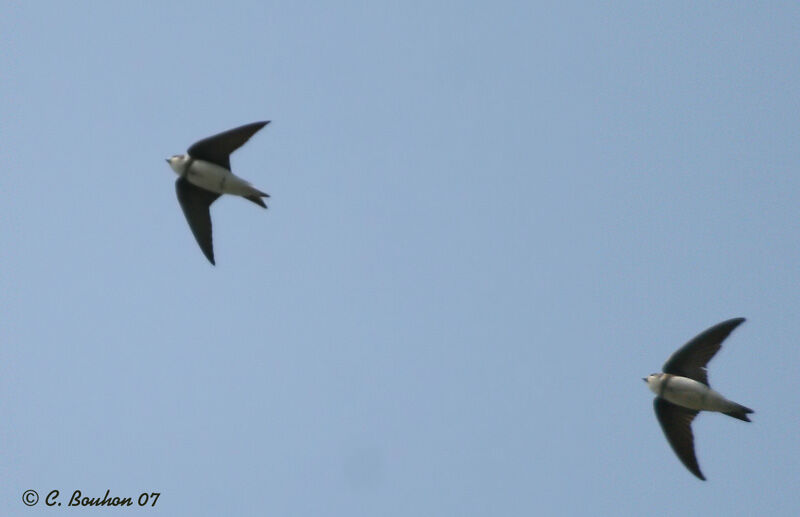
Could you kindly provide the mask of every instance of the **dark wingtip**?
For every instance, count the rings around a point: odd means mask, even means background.
[[[201,251],[202,251],[204,255],[211,264],[215,266],[215,261],[213,247],[212,248],[207,250],[202,247],[201,246]]]
[[[703,481],[707,480],[698,467],[696,469],[690,468],[687,465],[687,469],[694,475],[699,479]]]
[[[742,317],[739,317],[735,318],[729,319],[727,323],[731,324],[732,328],[733,329],[737,328],[740,325],[746,321],[746,318]]]
[[[721,323],[718,325],[727,325],[731,326],[732,329],[734,329],[747,320],[743,317],[735,317],[737,318],[732,318]]]
[[[689,468],[689,471],[699,479],[703,481],[707,481],[705,477],[698,466],[695,468]]]

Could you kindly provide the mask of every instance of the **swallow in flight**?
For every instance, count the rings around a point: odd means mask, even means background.
[[[748,415],[754,411],[728,399],[709,387],[706,365],[720,349],[722,343],[737,326],[744,322],[745,318],[735,318],[720,323],[699,334],[674,353],[663,366],[663,373],[654,373],[643,379],[657,396],[654,400],[654,407],[657,418],[667,439],[675,453],[687,469],[701,480],[706,480],[699,467],[695,454],[691,423],[700,411],[719,412],[743,421],[750,422]]]
[[[262,121],[248,124],[203,139],[193,144],[185,154],[172,156],[166,160],[174,172],[179,176],[176,182],[176,190],[178,199],[191,230],[200,248],[211,264],[215,264],[212,240],[212,226],[210,214],[210,205],[223,194],[238,195],[262,207],[267,208],[263,198],[269,198],[268,194],[257,189],[248,182],[232,173],[229,159],[231,153],[240,147],[270,121]]]

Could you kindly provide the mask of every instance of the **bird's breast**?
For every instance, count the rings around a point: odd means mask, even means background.
[[[220,194],[247,195],[252,194],[252,187],[248,182],[236,176],[229,170],[213,163],[196,159],[191,162],[186,178],[193,184],[204,189]]]
[[[704,384],[689,378],[678,376],[671,376],[667,379],[661,396],[672,403],[691,409],[698,410],[705,410],[718,411],[724,406],[726,399],[721,395]]]
[[[213,163],[202,160],[195,159],[190,164],[186,177],[188,181],[197,186],[209,191],[221,194],[226,192],[226,184],[232,175],[231,171]]]

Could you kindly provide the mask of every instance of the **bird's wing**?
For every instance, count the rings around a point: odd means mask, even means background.
[[[663,372],[690,378],[709,386],[706,365],[721,347],[722,343],[737,326],[744,322],[745,318],[734,318],[718,324],[706,330],[695,337],[671,355],[663,367]]]
[[[178,199],[188,223],[196,240],[202,251],[211,263],[215,265],[212,240],[212,226],[209,209],[211,204],[221,195],[198,187],[190,183],[185,177],[181,176],[176,182],[176,191]]]
[[[706,480],[701,472],[694,451],[694,442],[691,424],[698,411],[685,408],[671,403],[658,396],[654,401],[655,412],[664,433],[673,450],[686,468],[701,480]]]
[[[248,124],[208,137],[193,144],[188,150],[188,154],[193,158],[210,162],[230,170],[230,166],[229,157],[231,153],[240,147],[252,137],[256,132],[269,123],[269,121],[262,121]]]

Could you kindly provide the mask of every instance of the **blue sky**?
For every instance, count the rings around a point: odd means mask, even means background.
[[[800,359],[800,215],[797,141],[800,137],[800,9],[795,4],[649,3],[254,2],[14,3],[0,16],[2,140],[0,283],[0,440],[4,443],[0,495],[3,515],[82,514],[82,509],[24,507],[22,492],[60,490],[63,502],[77,488],[88,496],[163,494],[147,515],[417,516],[468,515],[643,515],[667,511],[689,515],[800,514],[800,399],[796,381]],[[701,414],[694,426],[699,463],[709,481],[697,481],[674,457],[657,423],[643,376],[656,371],[676,348],[708,326],[737,315],[747,317],[710,365],[710,385],[756,411],[751,425],[717,414]],[[233,170],[272,196],[267,212],[243,200],[222,198],[212,208],[217,268],[206,263],[185,222],[165,158],[218,131],[265,118],[273,121],[232,157]]]

